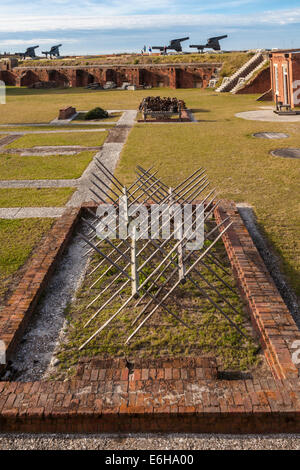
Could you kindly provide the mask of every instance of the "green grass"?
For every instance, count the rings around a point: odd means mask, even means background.
[[[251,54],[240,52],[235,52],[218,54],[210,53],[208,50],[204,55],[198,53],[194,50],[191,54],[185,55],[170,55],[166,56],[162,55],[145,55],[129,54],[103,55],[95,57],[77,57],[73,59],[58,59],[50,60],[45,59],[35,61],[36,66],[81,66],[101,64],[120,64],[124,65],[147,64],[160,64],[169,63],[173,64],[182,63],[222,63],[226,66],[240,64],[239,66],[246,62],[253,53]],[[20,61],[20,66],[28,66],[27,61]],[[237,67],[233,70],[235,71]]]
[[[37,157],[36,156],[22,157],[15,155],[10,155],[0,154],[0,177],[2,180],[43,179],[75,179],[80,177],[88,165],[92,160],[94,153],[92,152],[83,152],[75,156],[65,155],[61,155]]]
[[[81,88],[72,88],[61,90],[33,90],[25,88],[7,87],[7,104],[2,106],[4,112],[0,115],[0,124],[6,124],[47,123],[57,117],[58,110],[71,104],[79,110],[84,110],[91,109],[96,106],[100,106],[104,109],[137,109],[143,98],[147,96],[158,96],[156,95],[175,97],[181,98],[186,100],[188,106],[198,101],[200,109],[202,92],[198,89],[180,89],[174,90],[167,88],[155,88],[148,90],[124,91],[118,90],[100,91],[97,95],[92,91]]]
[[[124,309],[115,320],[81,351],[77,349],[114,313],[130,295],[130,287],[123,289],[120,295],[94,319],[90,325],[84,328],[86,321],[113,295],[111,290],[104,292],[105,286],[111,283],[116,271],[113,267],[91,290],[90,286],[104,273],[105,266],[87,277],[77,294],[76,301],[69,305],[66,314],[68,322],[68,334],[58,354],[61,363],[59,372],[64,374],[78,362],[79,357],[125,357],[132,361],[139,357],[172,357],[212,355],[217,358],[220,369],[243,370],[254,370],[260,362],[259,347],[253,337],[250,321],[244,308],[232,274],[226,274],[214,265],[215,271],[233,288],[233,292],[227,288],[206,268],[201,267],[201,272],[235,307],[238,313],[233,312],[199,276],[192,276],[198,282],[242,330],[247,334],[249,341],[245,340],[232,326],[197,290],[190,281],[176,289],[167,302],[168,308],[189,325],[190,329],[183,326],[173,317],[160,308],[127,346],[123,343],[134,329],[130,324],[142,307],[135,308],[133,304]],[[213,250],[230,272],[230,265],[223,243],[219,242]],[[89,273],[98,264],[100,258],[96,254],[89,267]],[[101,291],[101,296],[92,307],[86,307]],[[168,277],[169,273],[162,275],[161,283]],[[159,264],[161,260],[158,255],[154,265]],[[143,276],[150,275],[146,267]],[[118,286],[127,279],[124,277]],[[143,301],[142,306],[147,302]]]
[[[10,220],[0,219],[0,304],[3,304],[3,302],[11,290],[17,283],[19,279],[17,272],[24,264],[34,249],[40,241],[43,235],[47,233],[53,223],[53,219],[26,219]]]
[[[7,146],[7,148],[30,148],[36,146],[65,146],[70,145],[93,146],[102,146],[108,134],[107,132],[98,132],[86,133],[82,132],[80,133],[70,133],[48,134],[34,134],[26,135],[16,140],[12,143]]]
[[[25,88],[7,87],[7,104],[2,106],[3,110],[0,117],[0,124],[5,124],[48,123],[57,117],[60,109],[70,105],[75,106],[77,110],[86,110],[98,106],[107,109],[116,109],[116,102],[119,109],[129,109],[128,106],[131,102],[131,98],[135,92],[125,91],[115,91],[111,96],[111,92],[102,91],[98,93],[82,88],[78,88],[46,90],[33,90]],[[121,97],[122,93],[123,95],[120,104],[116,97]]]
[[[0,189],[0,208],[11,207],[61,207],[65,205],[74,192],[75,188],[16,188],[7,188],[3,189]]]
[[[165,182],[173,187],[196,168],[202,166],[206,168],[212,187],[216,187],[220,192],[220,196],[239,202],[246,202],[253,205],[260,227],[282,259],[282,269],[299,296],[300,292],[300,243],[299,239],[300,217],[300,193],[299,188],[300,160],[277,158],[270,155],[270,150],[282,147],[300,147],[299,123],[276,123],[248,121],[234,117],[234,113],[255,109],[261,104],[254,102],[254,96],[249,96],[224,94],[216,95],[208,91],[197,92],[191,100],[192,93],[188,90],[186,94],[177,94],[181,97],[185,97],[201,121],[197,124],[138,125],[134,128],[123,151],[116,175],[126,184],[133,180],[135,166],[140,163],[145,167],[156,166]],[[252,132],[275,131],[290,133],[290,139],[272,141],[252,138]]]

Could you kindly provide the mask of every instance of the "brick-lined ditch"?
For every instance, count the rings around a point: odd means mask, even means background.
[[[219,374],[213,358],[139,359],[133,365],[122,359],[117,360],[83,359],[79,362],[76,376],[66,382],[0,382],[0,431],[47,432],[223,432],[232,433],[267,432],[300,432],[300,393],[299,372],[292,360],[292,345],[295,340],[300,340],[300,333],[280,296],[233,203],[224,202],[215,212],[217,223],[229,215],[234,223],[223,238],[228,255],[239,284],[242,296],[246,299],[252,321],[259,335],[273,377],[232,380],[226,380]],[[26,326],[62,252],[72,233],[80,212],[74,209],[65,214],[55,225],[26,273],[20,285],[1,314],[0,321],[0,338],[5,340],[8,348],[8,358],[12,355],[22,337]]]
[[[57,344],[66,324],[65,314],[65,310],[68,305],[74,298],[75,293],[83,279],[88,261],[88,257],[83,256],[86,251],[85,243],[77,236],[73,237],[66,251],[58,263],[49,283],[41,300],[38,304],[33,316],[27,327],[22,339],[15,352],[11,360],[11,364],[5,376],[11,381],[16,380],[20,382],[31,382],[41,380],[48,376],[54,368],[57,361],[54,355]]]

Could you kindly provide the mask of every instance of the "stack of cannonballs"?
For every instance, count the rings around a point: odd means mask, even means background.
[[[139,110],[145,112],[150,111],[154,111],[169,112],[178,113],[180,109],[186,109],[185,102],[176,98],[165,97],[161,97],[157,96],[157,97],[150,96],[145,98],[144,98],[139,107]]]

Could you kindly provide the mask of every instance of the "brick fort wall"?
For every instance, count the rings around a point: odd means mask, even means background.
[[[60,86],[83,87],[93,83],[99,83],[103,85],[108,81],[112,81],[116,83],[117,87],[121,87],[124,82],[129,82],[138,87],[145,86],[179,88],[206,88],[209,84],[210,80],[217,77],[221,64],[217,63],[213,64],[197,64],[156,65],[114,66],[96,66],[74,67],[70,66],[54,67],[16,67],[9,71],[4,71],[0,70],[0,79],[4,81],[7,85],[24,86],[30,86],[37,82],[43,81],[46,82],[50,81],[55,82]]]

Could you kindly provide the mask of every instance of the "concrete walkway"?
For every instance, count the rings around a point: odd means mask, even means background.
[[[22,130],[13,132],[14,131],[8,131],[2,130],[0,127],[0,133],[2,134],[6,134],[14,136],[15,135],[21,136],[29,134],[50,134],[71,133],[78,133],[82,132],[86,133],[101,132],[107,132],[107,129],[103,128],[87,129],[70,129],[54,130],[26,131]]]
[[[95,173],[102,179],[103,175],[97,167],[94,160],[97,158],[113,173],[119,160],[121,152],[127,140],[130,131],[134,125],[137,114],[137,111],[127,110],[129,111],[125,111],[108,137],[109,143],[105,142],[100,152],[95,155],[94,159],[85,171],[80,179],[80,183],[77,191],[74,194],[66,206],[76,207],[80,206],[83,202],[91,200],[92,194],[90,191],[92,174]],[[112,136],[116,136],[116,142],[114,142]],[[109,180],[105,181],[109,184]]]
[[[29,148],[20,148],[4,149],[3,152],[4,154],[8,154],[24,156],[41,156],[68,155],[76,155],[86,151],[93,152],[99,151],[103,147],[99,146],[89,147],[77,146],[37,146]]]
[[[126,110],[123,114],[113,129],[108,142],[104,144],[100,152],[96,153],[93,160],[86,169],[79,179],[38,180],[12,180],[0,181],[0,188],[52,188],[75,187],[77,189],[67,204],[68,207],[77,207],[86,201],[90,201],[92,197],[92,193],[90,192],[92,173],[96,173],[99,177],[103,178],[103,174],[100,172],[95,163],[95,158],[101,160],[108,168],[112,173],[114,171],[127,138],[130,131],[134,125],[137,114],[136,110]],[[32,217],[60,217],[66,208],[46,207],[39,208],[4,208],[0,209],[0,218],[10,219],[14,219]],[[100,130],[81,130],[81,132],[96,132]],[[54,132],[64,132],[62,131],[51,131]]]
[[[74,187],[78,187],[80,183],[80,179],[56,179],[54,180],[6,180],[0,181],[0,188],[55,188]]]
[[[270,122],[283,123],[296,122],[300,123],[300,115],[291,115],[281,116],[274,113],[274,108],[268,108],[264,109],[260,109],[260,110],[244,112],[235,114],[236,117],[241,118],[247,120],[257,121]]]
[[[20,207],[18,208],[0,208],[0,219],[11,219],[34,218],[57,218],[62,216],[65,210],[65,207],[34,207],[32,208],[28,207],[24,208]]]

